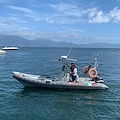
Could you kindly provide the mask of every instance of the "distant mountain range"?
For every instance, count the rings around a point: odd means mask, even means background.
[[[72,46],[73,43],[61,42],[55,42],[51,40],[45,39],[41,39],[31,40],[25,39],[21,37],[17,36],[2,35],[0,35],[0,46],[11,46],[26,47],[68,47]],[[81,47],[80,46],[76,44],[77,47]]]
[[[17,36],[5,35],[0,35],[0,45],[1,47],[6,46],[11,46],[26,47],[71,47],[73,43],[68,43],[64,41],[62,42],[56,42],[52,40],[46,39],[41,39],[31,40],[25,39],[21,37]],[[93,43],[89,44],[74,44],[74,47],[81,48],[120,48],[120,44],[116,44],[102,43]]]

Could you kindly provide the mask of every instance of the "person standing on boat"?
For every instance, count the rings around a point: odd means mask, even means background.
[[[76,81],[77,73],[77,69],[75,65],[73,65],[73,72],[70,72],[70,75],[72,75],[72,81],[74,82],[78,82]]]

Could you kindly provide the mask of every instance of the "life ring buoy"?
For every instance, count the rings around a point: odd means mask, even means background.
[[[88,66],[85,66],[83,69],[83,73],[86,73],[86,68],[87,70]]]
[[[93,78],[97,77],[97,73],[98,73],[96,69],[90,69],[88,73],[89,76]],[[94,73],[95,74],[92,73],[93,71]]]

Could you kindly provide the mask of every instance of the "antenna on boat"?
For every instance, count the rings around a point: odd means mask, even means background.
[[[73,43],[69,51],[68,52],[67,57],[68,57],[72,49],[74,44]]]
[[[98,66],[97,59],[99,55],[98,53],[94,59],[95,63],[94,62],[94,67],[97,67]]]

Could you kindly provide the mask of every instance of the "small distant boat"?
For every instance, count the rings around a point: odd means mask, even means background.
[[[111,50],[114,52],[117,52],[117,50],[115,49]]]
[[[7,51],[1,50],[0,51],[0,55],[4,55],[6,52]]]
[[[18,50],[20,48],[16,47],[9,47],[5,46],[7,47],[3,47],[2,50]]]

